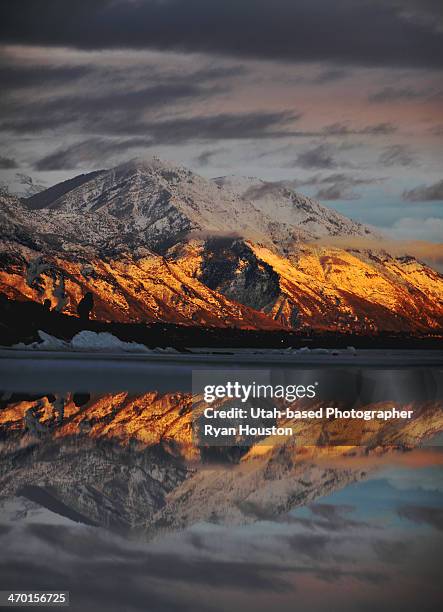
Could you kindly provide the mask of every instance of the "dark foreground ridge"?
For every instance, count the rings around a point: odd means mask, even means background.
[[[122,341],[143,343],[149,348],[170,346],[182,351],[194,347],[223,348],[280,348],[310,346],[308,347],[344,348],[350,345],[359,348],[424,349],[441,349],[443,345],[443,330],[432,335],[414,336],[400,333],[386,332],[375,335],[340,334],[332,333],[281,331],[267,331],[247,330],[235,328],[201,327],[159,323],[122,323],[85,320],[48,310],[41,304],[31,301],[12,301],[2,294],[0,302],[0,346],[11,346],[19,342],[29,343],[39,341],[38,329],[68,342],[76,334],[83,330],[111,333]]]

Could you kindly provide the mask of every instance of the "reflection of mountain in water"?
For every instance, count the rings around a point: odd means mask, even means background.
[[[353,422],[352,428],[360,427],[361,447],[329,446],[329,440],[336,444],[337,423],[299,423],[297,437],[288,439],[265,440],[248,448],[199,448],[193,443],[191,396],[183,393],[160,395],[154,392],[136,396],[123,393],[92,398],[73,396],[15,402],[13,397],[0,413],[2,447],[0,482],[3,497],[22,495],[74,520],[120,528],[142,528],[154,533],[160,530],[181,528],[200,521],[240,524],[277,516],[364,477],[368,468],[351,456],[383,453],[392,448],[408,449],[443,428],[442,406],[435,403],[413,405],[415,419],[409,422]],[[325,441],[326,445],[318,447],[307,446]],[[345,454],[350,458],[345,462],[339,461]]]

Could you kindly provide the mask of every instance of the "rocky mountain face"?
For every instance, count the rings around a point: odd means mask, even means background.
[[[3,230],[0,251],[0,290],[15,299],[51,300],[53,307],[71,314],[86,290],[95,294],[95,318],[120,321],[164,321],[195,325],[234,326],[259,329],[306,328],[367,333],[390,330],[418,333],[441,330],[443,323],[443,278],[438,272],[410,257],[400,258],[381,251],[322,246],[326,237],[374,238],[371,230],[284,186],[253,179],[220,178],[209,181],[187,170],[156,159],[133,161],[115,168],[78,176],[23,201],[8,195],[0,196],[0,224]]]
[[[190,394],[149,392],[141,395],[122,393],[82,398],[71,394],[64,398],[64,413],[60,415],[60,398],[6,402],[0,413],[0,503],[15,496],[22,496],[72,520],[122,529],[140,529],[153,536],[164,530],[180,529],[200,521],[209,521],[230,524],[243,524],[277,517],[364,477],[386,453],[410,449],[442,430],[442,403],[424,403],[407,406],[414,411],[414,419],[404,422],[350,422],[345,425],[362,446],[344,446],[339,444],[345,430],[334,421],[299,421],[295,438],[264,439],[242,449],[229,447],[212,449],[197,446],[192,432],[193,410],[199,410],[198,403],[193,406]],[[379,404],[364,408],[384,408]]]

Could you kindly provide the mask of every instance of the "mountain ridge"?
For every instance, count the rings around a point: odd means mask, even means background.
[[[198,231],[216,233],[226,233],[233,232],[245,237],[267,241],[274,237],[273,244],[278,248],[283,241],[310,239],[326,235],[372,235],[371,230],[308,198],[288,189],[255,179],[263,190],[274,189],[280,198],[279,207],[270,213],[266,208],[268,203],[259,198],[251,199],[230,181],[219,179],[206,179],[183,167],[154,158],[146,160],[135,159],[105,171],[99,171],[70,179],[80,184],[47,202],[45,208],[81,212],[107,211],[113,218],[124,220],[129,218],[134,228],[147,231],[152,246],[157,247],[156,231],[160,230],[163,238],[169,227],[176,235],[186,231]],[[32,206],[36,195],[23,202]],[[55,188],[53,187],[39,194],[41,198]],[[320,220],[312,227],[315,218]]]
[[[81,175],[40,193],[40,200],[1,196],[0,217],[3,239],[0,254],[0,289],[13,299],[49,299],[53,306],[63,276],[64,312],[75,313],[75,306],[87,290],[95,294],[95,318],[120,321],[163,321],[202,325],[318,330],[371,334],[383,331],[421,333],[443,329],[443,278],[438,272],[413,258],[394,257],[385,251],[327,246],[324,238],[376,238],[372,230],[284,186],[250,178],[220,177],[210,181],[187,169],[155,158],[148,160],[133,160],[114,168]]]

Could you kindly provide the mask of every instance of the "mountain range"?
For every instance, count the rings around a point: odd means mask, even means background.
[[[240,525],[286,515],[291,509],[308,504],[350,483],[364,479],[388,453],[397,451],[396,461],[400,461],[401,451],[408,451],[442,431],[442,406],[440,401],[407,403],[415,415],[411,421],[326,421],[306,420],[295,423],[296,436],[259,439],[247,447],[223,447],[197,447],[192,429],[195,412],[204,409],[186,392],[160,394],[153,391],[136,395],[121,393],[82,397],[78,394],[65,396],[64,415],[60,422],[54,421],[54,410],[58,399],[45,397],[38,400],[11,398],[2,403],[0,414],[0,491],[0,511],[11,497],[21,496],[74,520],[95,525],[141,530],[153,536],[165,531],[180,529],[202,521]],[[364,408],[384,410],[391,402],[377,402]],[[38,418],[29,419],[29,414],[38,406]],[[315,409],[327,402],[320,402],[309,407]],[[349,446],[349,439],[360,442]]]
[[[372,229],[352,220],[281,183],[272,183],[253,178],[222,177],[210,180],[155,157],[147,160],[134,160],[111,169],[77,176],[23,200],[9,194],[0,195],[0,221],[3,236],[0,248],[0,290],[12,299],[42,301],[47,298],[57,310],[75,314],[78,302],[87,291],[94,293],[94,318],[124,322],[159,321],[192,325],[262,329],[296,329],[371,334],[386,330],[414,334],[439,333],[443,327],[443,277],[428,265],[410,256],[395,256],[384,249],[356,248],[354,243],[375,244],[378,238]],[[337,240],[354,242],[353,248],[333,246]]]

